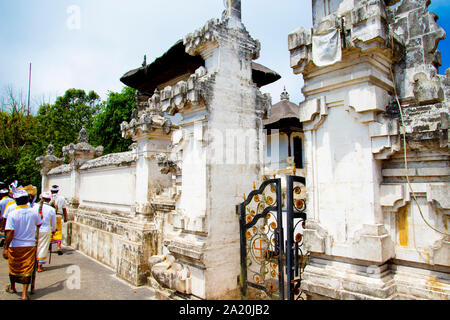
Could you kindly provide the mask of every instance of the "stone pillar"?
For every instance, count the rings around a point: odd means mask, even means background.
[[[103,152],[103,147],[101,146],[95,148],[88,143],[89,141],[85,128],[84,127],[80,130],[78,138],[77,144],[72,143],[62,148],[63,156],[68,157],[70,161],[71,171],[71,187],[72,193],[67,200],[71,203],[74,208],[78,207],[80,200],[79,192],[80,182],[80,174],[78,169],[87,161],[95,158],[100,156]]]
[[[165,261],[157,263],[152,267],[152,274],[159,282],[176,290],[180,290],[207,299],[239,298],[239,292],[237,278],[240,273],[240,256],[239,225],[235,207],[242,199],[243,194],[251,190],[254,182],[262,179],[263,147],[262,119],[270,103],[268,97],[263,95],[252,81],[252,60],[257,58],[259,53],[259,42],[251,38],[243,26],[236,28],[237,17],[226,16],[221,20],[209,20],[203,28],[184,37],[186,52],[192,55],[201,55],[205,61],[205,68],[201,67],[187,80],[161,90],[162,110],[170,114],[181,113],[180,130],[173,134],[172,157],[180,166],[182,191],[176,203],[176,209],[171,218],[174,231],[165,238],[165,252],[170,253]],[[173,283],[166,281],[171,272],[179,274]],[[228,2],[238,8],[238,1]]]
[[[157,195],[164,189],[170,187],[172,182],[170,177],[161,173],[158,164],[158,156],[168,153],[168,147],[171,141],[171,130],[178,128],[172,124],[171,120],[163,116],[161,109],[159,92],[156,90],[152,97],[148,101],[148,107],[136,113],[136,117],[131,120],[130,123],[124,122],[121,124],[122,136],[126,139],[132,138],[136,145],[137,158],[136,163],[136,195],[135,212],[137,216],[150,218],[154,213],[154,208],[152,208],[151,199],[153,196]]]
[[[303,91],[306,100],[300,104],[300,119],[303,124],[305,139],[305,163],[308,199],[308,217],[304,234],[306,247],[310,251],[313,262],[307,268],[303,285],[311,295],[316,294],[338,299],[359,298],[372,295],[383,299],[393,294],[392,279],[385,276],[386,262],[394,256],[394,242],[384,225],[382,210],[379,197],[379,187],[382,182],[381,162],[400,149],[399,128],[397,120],[385,116],[386,107],[391,103],[394,87],[390,69],[401,47],[398,41],[390,36],[386,19],[385,1],[364,2],[335,0],[329,2],[327,15],[315,17],[314,27],[307,30],[300,28],[289,34],[289,49],[291,53],[291,66],[295,74],[302,74],[305,81]],[[360,269],[358,280],[352,281],[352,263]],[[320,1],[313,1],[313,12],[324,3]],[[321,283],[323,269],[327,273],[325,283]],[[316,263],[322,264],[324,268],[315,268]],[[345,276],[339,273],[346,269]]]

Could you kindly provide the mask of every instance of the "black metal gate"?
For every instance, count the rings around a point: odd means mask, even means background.
[[[249,287],[264,291],[270,298],[285,300],[302,299],[300,287],[301,281],[301,275],[307,261],[307,256],[302,249],[303,239],[301,230],[306,219],[306,193],[305,178],[296,176],[286,176],[286,193],[283,197],[281,179],[272,179],[264,181],[258,189],[252,191],[237,208],[237,212],[240,216],[241,273],[240,278],[241,292],[244,299],[252,298],[249,294]]]

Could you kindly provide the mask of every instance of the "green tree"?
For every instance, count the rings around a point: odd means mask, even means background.
[[[86,94],[85,90],[77,89],[68,89],[64,95],[57,98],[54,104],[44,104],[39,107],[37,118],[39,124],[37,134],[45,145],[41,145],[39,149],[43,149],[51,142],[55,149],[55,156],[62,157],[62,147],[72,143],[76,143],[79,132],[83,126],[89,131],[93,124],[94,118],[100,109],[101,105],[101,101],[99,95],[93,91]]]
[[[96,146],[101,145],[104,147],[104,154],[114,153],[128,151],[128,148],[131,143],[131,139],[123,139],[121,135],[120,124],[124,121],[130,121],[132,112],[136,107],[136,102],[135,98],[136,90],[127,86],[122,89],[121,93],[113,92],[108,92],[107,100],[104,102],[100,111],[96,116],[91,130],[88,130],[91,143]]]
[[[36,186],[40,186],[40,177],[37,165],[30,160],[34,153],[32,146],[36,144],[38,138],[34,134],[37,127],[37,120],[31,115],[29,115],[23,99],[20,94],[16,94],[12,88],[8,87],[2,97],[2,109],[0,113],[0,180],[8,183],[16,179],[22,184],[32,184]]]

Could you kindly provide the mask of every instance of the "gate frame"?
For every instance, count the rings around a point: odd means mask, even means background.
[[[305,208],[301,211],[296,209],[293,200],[294,182],[298,182],[303,184],[306,188],[306,178],[299,176],[287,176],[286,193],[287,221],[286,258],[286,269],[287,281],[289,288],[287,292],[288,300],[294,300],[294,277],[299,275],[298,254],[298,243],[294,241],[294,235],[295,227],[293,224],[295,218],[299,218],[305,221],[307,217],[305,212],[306,208],[306,201],[305,204]]]
[[[281,186],[281,178],[265,180],[258,189],[251,191],[247,198],[243,202],[236,206],[236,212],[239,216],[240,236],[241,273],[239,278],[242,296],[245,297],[247,293],[248,285],[252,286],[265,291],[265,288],[249,282],[247,278],[247,244],[246,231],[254,225],[270,211],[277,211],[277,227],[274,231],[275,243],[275,249],[278,254],[278,275],[280,300],[284,300],[287,291],[287,300],[294,300],[295,290],[299,289],[301,283],[301,278],[296,280],[294,278],[299,276],[301,267],[298,263],[299,244],[294,238],[295,227],[294,224],[294,219],[302,219],[306,222],[306,200],[302,211],[295,207],[294,198],[294,182],[302,183],[306,187],[306,177],[286,175],[286,244],[284,240],[283,217],[283,200]],[[246,223],[246,206],[252,201],[253,197],[263,193],[266,187],[271,184],[276,184],[276,204],[266,207],[262,213],[255,215],[251,222]],[[286,274],[288,290],[285,289],[284,274],[286,271]]]
[[[260,185],[259,189],[251,191],[247,198],[243,202],[236,206],[237,213],[240,215],[239,221],[240,227],[240,242],[241,264],[241,268],[240,283],[242,296],[246,296],[248,287],[247,274],[247,247],[246,230],[256,224],[259,219],[264,217],[269,211],[277,210],[277,227],[275,230],[275,240],[278,245],[279,250],[278,255],[279,284],[280,292],[280,299],[284,301],[284,274],[283,265],[284,243],[284,237],[282,219],[282,202],[281,181],[280,177],[275,179],[270,179],[265,181]],[[247,223],[245,219],[246,215],[245,208],[251,201],[255,195],[262,194],[266,187],[271,184],[276,184],[276,206],[272,205],[265,208],[262,213],[255,216],[251,222]]]

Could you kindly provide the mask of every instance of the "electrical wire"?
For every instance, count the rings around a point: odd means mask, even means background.
[[[433,227],[425,218],[419,204],[415,193],[410,182],[408,171],[407,151],[406,132],[406,128],[404,124],[404,119],[403,110],[398,97],[394,75],[391,66],[390,71],[393,83],[394,93],[397,102],[400,115],[401,119],[401,123],[403,140],[404,157],[405,167],[405,174],[409,188],[420,213],[421,217],[428,227],[437,232],[446,236],[450,236],[450,234],[441,231]],[[393,43],[392,30],[391,32],[392,46],[393,51]]]

